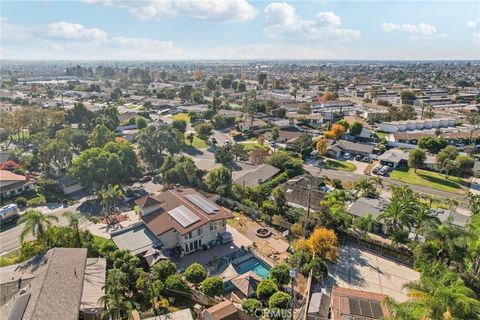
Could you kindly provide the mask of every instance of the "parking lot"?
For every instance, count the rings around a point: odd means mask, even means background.
[[[408,267],[373,253],[349,244],[350,245],[341,247],[340,254],[337,264],[328,264],[329,276],[325,283],[329,287],[336,285],[341,287],[367,291],[389,295],[399,302],[408,300],[407,292],[403,285],[411,281],[415,281],[419,279],[419,273]]]

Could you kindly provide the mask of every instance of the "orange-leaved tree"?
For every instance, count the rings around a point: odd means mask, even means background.
[[[331,130],[334,134],[336,138],[337,138],[343,135],[346,131],[344,126],[340,124],[334,124],[331,129]]]
[[[321,155],[325,155],[327,152],[328,143],[326,138],[325,137],[321,137],[317,140],[316,144],[316,148],[317,152]]]
[[[321,258],[323,261],[327,261],[332,262],[337,260],[339,253],[339,248],[337,238],[335,232],[332,230],[321,227],[317,227],[306,241],[306,246],[311,253],[315,253],[316,256]]]

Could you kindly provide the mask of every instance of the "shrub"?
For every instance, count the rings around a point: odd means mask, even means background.
[[[337,189],[341,189],[343,188],[341,180],[337,179],[333,179],[332,182],[332,186]]]
[[[17,197],[15,201],[16,204],[20,207],[25,207],[27,204],[27,199],[24,197]]]
[[[279,292],[274,293],[269,299],[269,307],[272,308],[277,308],[284,309],[288,308],[288,305],[290,301],[290,295],[284,292],[279,291]]]
[[[221,296],[223,292],[223,281],[221,278],[217,277],[210,277],[206,279],[201,283],[201,288],[202,292],[209,296],[213,297],[216,296]]]
[[[190,290],[187,283],[182,279],[181,275],[177,274],[169,275],[165,282],[165,285],[167,289],[181,291],[187,292]]]
[[[207,271],[205,269],[201,264],[197,263],[194,263],[189,266],[186,269],[184,273],[186,280],[196,285],[206,279],[207,275]]]
[[[27,201],[27,206],[35,207],[36,206],[41,206],[46,205],[46,200],[44,196],[40,195]]]
[[[252,299],[245,299],[242,303],[242,307],[247,314],[253,316],[258,316],[263,308],[262,304],[259,300],[250,298]]]
[[[261,281],[258,286],[256,292],[258,299],[265,301],[269,299],[274,293],[278,291],[278,287],[274,281],[270,279],[266,279]]]

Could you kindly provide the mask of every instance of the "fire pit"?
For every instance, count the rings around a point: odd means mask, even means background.
[[[258,228],[256,231],[256,235],[261,238],[267,238],[271,236],[271,231],[266,228]]]

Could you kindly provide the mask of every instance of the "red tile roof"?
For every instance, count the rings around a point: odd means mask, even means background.
[[[0,163],[0,170],[13,170],[21,167],[20,165],[15,162],[11,160],[10,160]]]
[[[157,235],[160,235],[172,229],[174,229],[182,235],[187,234],[193,230],[210,222],[234,218],[234,216],[230,211],[218,205],[219,210],[211,214],[205,212],[186,199],[184,196],[192,194],[196,194],[203,198],[207,201],[211,202],[198,193],[196,190],[190,188],[186,189],[169,190],[157,195],[149,196],[139,199],[135,202],[142,208],[148,208],[148,207],[160,204],[160,209],[141,217],[149,229]],[[198,221],[186,227],[184,227],[173,218],[172,218],[168,212],[180,206],[183,205],[198,217]]]
[[[0,170],[0,181],[25,181],[26,179],[26,177],[22,175],[19,175],[9,171],[4,170]]]

